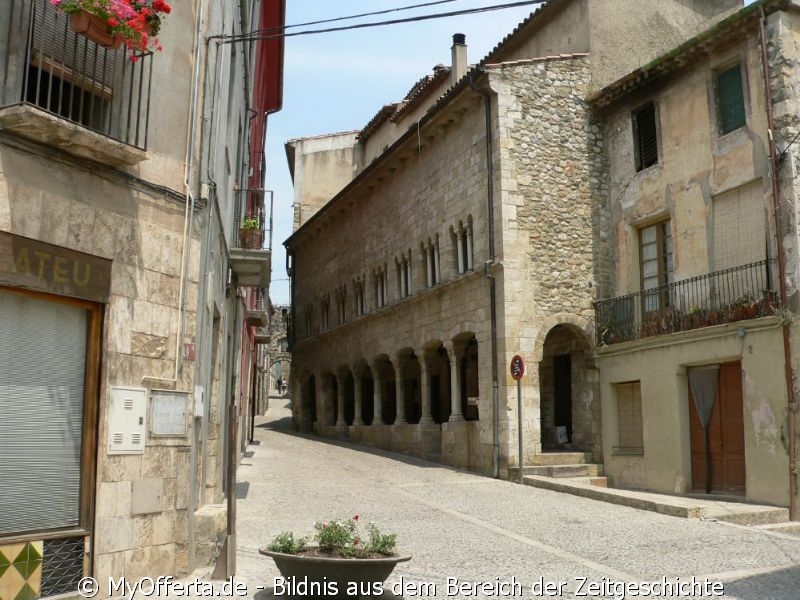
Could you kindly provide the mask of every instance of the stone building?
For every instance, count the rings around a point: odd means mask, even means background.
[[[598,281],[596,313],[596,362],[599,372],[605,471],[617,485],[678,493],[710,491],[743,496],[751,500],[786,505],[796,494],[796,435],[789,412],[795,400],[800,342],[791,315],[798,310],[798,234],[796,217],[798,108],[800,5],[796,2],[766,1],[748,6],[719,26],[706,31],[645,66],[590,95],[589,101],[603,125],[608,166],[609,213],[608,242],[614,266],[609,280]]]
[[[270,326],[270,342],[268,348],[270,385],[272,390],[277,391],[277,381],[282,381],[287,387],[291,377],[291,354],[289,350],[288,332],[291,319],[291,305],[276,305],[273,310]]]
[[[295,421],[302,428],[500,476],[517,464],[517,394],[507,366],[516,353],[527,360],[521,420],[525,465],[547,451],[569,448],[602,461],[600,377],[594,353],[594,302],[614,271],[607,199],[609,184],[602,127],[584,99],[740,6],[742,2],[668,2],[554,0],[537,9],[472,69],[468,65],[464,35],[454,35],[451,67],[438,66],[415,85],[403,101],[383,107],[359,133],[349,151],[340,144],[349,134],[290,141],[287,150],[296,185],[296,232],[285,242],[290,258],[293,315],[292,344]],[[321,206],[314,186],[323,185],[342,188]],[[300,164],[315,166],[315,180],[304,178]],[[336,147],[336,160],[327,160],[325,144]]]
[[[0,566],[0,598],[34,598],[76,592],[79,579],[90,574],[104,585],[110,577],[181,575],[208,564],[229,529],[223,500],[232,498],[223,476],[227,448],[235,457],[238,441],[232,437],[230,397],[246,405],[250,388],[235,376],[248,365],[238,362],[247,307],[234,286],[267,286],[263,279],[248,284],[241,264],[255,258],[234,248],[235,215],[244,211],[239,192],[250,169],[250,106],[264,106],[245,75],[265,65],[266,86],[278,89],[280,45],[207,45],[205,39],[283,24],[283,4],[279,1],[240,3],[176,2],[158,34],[164,50],[153,54],[106,46],[71,29],[68,18],[45,0],[7,0],[0,6],[0,281]],[[268,252],[258,249],[256,261],[268,264]]]

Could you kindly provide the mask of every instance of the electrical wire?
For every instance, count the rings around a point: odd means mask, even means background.
[[[459,0],[437,0],[437,1],[411,5],[378,11],[358,14],[328,19],[288,25],[269,28],[263,31],[285,30],[291,28],[301,27],[339,21],[354,19],[396,12],[454,2]]]
[[[250,41],[272,39],[325,33],[375,27],[422,21],[427,20],[487,12],[537,4],[543,4],[550,0],[526,0],[499,5],[454,11],[443,13],[437,13],[406,18],[328,28],[286,33],[269,33],[270,30],[257,30],[249,33],[232,36],[213,36],[209,39],[218,39],[220,43],[229,43],[241,41]]]

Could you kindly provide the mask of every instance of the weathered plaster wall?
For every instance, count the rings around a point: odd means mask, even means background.
[[[286,145],[293,149],[294,159],[293,173],[295,213],[293,229],[297,229],[307,221],[354,177],[357,162],[355,132],[348,132],[288,141]]]
[[[618,351],[612,347],[600,357],[605,470],[615,486],[646,489],[669,493],[687,493],[691,491],[692,479],[687,366],[742,361],[747,499],[754,501],[786,505],[788,501],[788,462],[785,433],[786,391],[781,327],[774,317],[744,323],[745,336],[740,338],[737,330],[741,323],[717,327],[711,336],[707,330],[685,332],[656,340],[642,340]],[[616,398],[615,384],[641,380],[644,455],[635,457],[614,455],[613,447],[617,445]]]
[[[713,228],[713,197],[746,185],[763,195],[770,256],[776,256],[775,224],[773,219],[763,75],[757,32],[752,32],[735,45],[710,54],[673,76],[630,95],[606,114],[606,146],[610,167],[613,252],[616,269],[612,288],[603,297],[622,295],[640,289],[638,231],[640,227],[669,217],[674,245],[675,281],[714,271]],[[777,316],[759,320],[739,323],[745,336],[740,338],[734,325],[651,338],[602,350],[597,360],[600,367],[606,471],[618,485],[684,493],[691,488],[687,366],[742,360],[743,379],[747,498],[781,504],[787,503],[786,404],[783,345]],[[785,127],[780,131],[784,141],[796,132],[795,72],[788,67],[797,55],[794,32],[798,30],[793,14],[779,13],[770,17],[771,48],[781,45],[788,58],[775,59],[773,89]],[[612,449],[617,434],[614,383],[641,380],[645,452],[643,457],[614,456]],[[725,135],[719,135],[715,105],[714,72],[739,60],[745,65],[746,126]],[[656,103],[659,128],[659,162],[643,171],[635,173],[631,112],[651,99]],[[784,238],[790,286],[796,281],[797,243],[792,193],[794,180],[784,173]],[[797,332],[792,328],[793,349],[797,347]]]
[[[595,90],[601,88],[709,27],[713,23],[743,6],[743,0],[713,0],[709,1],[681,0],[661,0],[654,2],[647,0],[586,0],[591,33],[590,51],[595,58],[592,69],[592,85]]]
[[[709,273],[713,264],[712,226],[712,197],[747,184],[760,186],[763,193],[765,210],[769,205],[770,192],[768,151],[765,142],[767,127],[759,53],[756,40],[750,38],[743,44],[700,61],[674,79],[630,95],[606,116],[606,149],[609,161],[614,262],[616,266],[614,290],[602,290],[606,298],[639,289],[638,228],[664,218],[670,218],[674,244],[675,280]],[[713,77],[715,70],[738,59],[745,61],[747,76],[747,126],[723,136],[717,133]],[[659,163],[637,173],[635,167],[631,112],[650,100],[655,101],[659,130]],[[774,241],[769,254],[775,255]]]

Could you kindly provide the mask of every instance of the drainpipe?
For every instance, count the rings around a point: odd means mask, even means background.
[[[488,253],[489,257],[484,266],[486,275],[489,281],[492,372],[492,400],[493,440],[492,473],[495,478],[500,477],[499,450],[499,406],[497,337],[496,280],[492,271],[495,261],[494,224],[493,173],[492,157],[493,153],[491,122],[491,94],[487,91],[475,86],[474,73],[470,73],[470,87],[484,98],[486,151],[487,195],[488,242]]]
[[[780,200],[780,185],[778,179],[778,160],[774,134],[775,128],[772,91],[769,80],[769,67],[766,34],[766,15],[763,7],[761,7],[760,38],[768,124],[768,135],[770,158],[773,207],[777,240],[778,267],[781,304],[788,311],[788,298],[786,282],[786,273]],[[797,404],[794,391],[794,376],[791,359],[790,327],[782,326],[785,363],[785,376],[788,394],[788,412],[787,417],[789,468],[789,519],[796,522],[800,516],[798,510],[796,420]]]

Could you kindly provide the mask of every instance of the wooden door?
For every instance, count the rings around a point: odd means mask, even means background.
[[[735,362],[720,365],[718,388],[713,407],[709,426],[711,457],[711,491],[716,492],[741,495],[745,493],[746,472],[745,467],[743,407],[741,363]],[[690,388],[689,392],[692,481],[693,492],[705,492],[706,467],[704,434]]]

